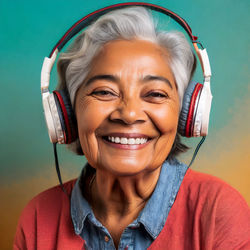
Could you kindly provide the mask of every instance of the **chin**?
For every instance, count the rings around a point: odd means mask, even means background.
[[[120,158],[116,161],[115,157],[113,157],[113,159],[105,161],[106,162],[102,161],[100,165],[98,164],[100,168],[105,169],[105,171],[108,171],[114,175],[119,176],[130,176],[139,174],[143,172],[152,171],[157,168],[157,166],[153,167],[150,161],[143,161],[142,159],[138,160],[133,158],[127,158],[123,159],[119,157]],[[161,165],[160,163],[158,167]]]

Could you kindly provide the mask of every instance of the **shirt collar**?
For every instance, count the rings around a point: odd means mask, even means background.
[[[71,202],[71,215],[74,227],[76,234],[80,234],[83,228],[85,219],[88,217],[86,216],[93,214],[92,210],[89,204],[85,198],[82,195],[79,184],[80,178],[81,177],[79,177],[72,191]]]
[[[173,204],[182,181],[188,167],[175,159],[170,161],[165,161],[162,166],[160,175],[154,191],[152,195],[144,208],[136,220],[136,223],[134,222],[131,224],[135,224],[139,223],[143,224],[147,232],[155,239],[159,234],[163,228],[170,210]],[[101,223],[96,220],[92,210],[88,202],[82,195],[79,184],[80,178],[79,177],[72,191],[71,202],[71,215],[74,227],[76,234],[81,234],[86,218],[89,217],[97,226],[102,227]]]
[[[159,234],[163,228],[170,210],[174,202],[182,181],[187,170],[187,166],[175,159],[169,161],[165,161],[162,166],[160,175],[157,184],[153,193],[146,205],[138,217],[138,221],[143,224],[148,233],[155,239]]]

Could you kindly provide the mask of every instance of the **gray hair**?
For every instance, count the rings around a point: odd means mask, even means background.
[[[170,56],[169,62],[168,62],[173,74],[177,85],[181,110],[183,96],[195,69],[196,65],[196,60],[193,52],[189,44],[184,35],[180,32],[176,32],[157,31],[152,15],[145,7],[128,7],[122,9],[116,10],[108,13],[102,16],[78,36],[71,47],[65,53],[61,53],[57,64],[59,77],[58,89],[68,89],[69,94],[73,108],[75,100],[76,92],[83,83],[87,76],[90,70],[92,61],[105,44],[111,41],[121,39],[129,40],[136,39],[146,40],[165,48]],[[79,138],[76,143],[71,148],[74,152],[79,146]]]

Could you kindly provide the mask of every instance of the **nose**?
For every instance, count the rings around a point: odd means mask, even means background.
[[[127,125],[131,125],[137,123],[141,123],[145,122],[147,118],[147,114],[144,110],[142,101],[140,99],[133,97],[128,98],[130,99],[125,100],[121,100],[120,102],[115,109],[110,115],[110,120],[116,122],[122,123]]]

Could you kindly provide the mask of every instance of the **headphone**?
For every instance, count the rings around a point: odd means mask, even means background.
[[[210,86],[211,71],[209,59],[206,50],[198,40],[198,37],[194,36],[190,27],[185,20],[173,12],[163,7],[148,3],[136,2],[132,2],[130,3],[121,3],[109,6],[95,11],[87,15],[75,23],[62,37],[57,43],[52,50],[49,57],[45,57],[42,68],[41,75],[41,90],[44,113],[50,139],[51,143],[68,144],[74,142],[77,138],[77,129],[76,120],[69,96],[67,90],[54,91],[50,94],[49,90],[50,74],[58,53],[71,38],[101,16],[113,10],[131,6],[141,6],[164,14],[169,16],[181,25],[187,33],[191,40],[202,68],[203,74],[203,84],[192,82],[189,83],[184,95],[182,109],[179,118],[178,131],[182,136],[189,137],[193,137],[206,136],[208,132],[209,116],[211,107],[212,97]]]

